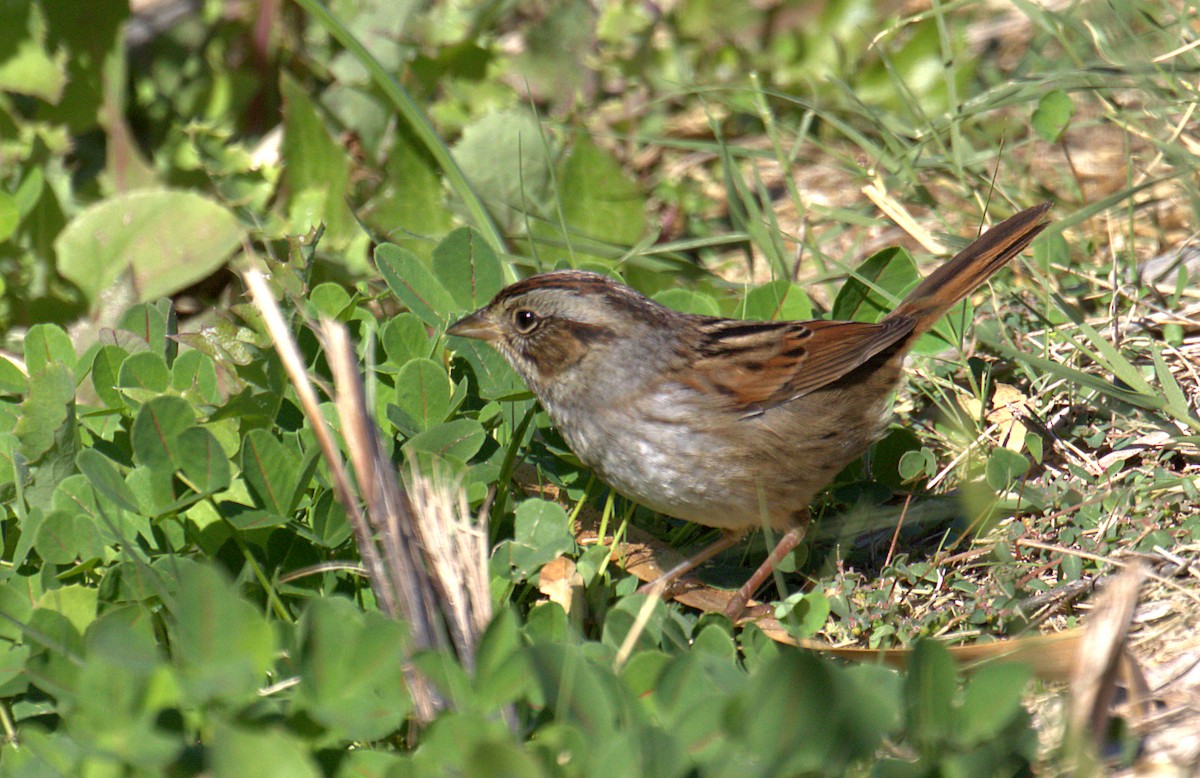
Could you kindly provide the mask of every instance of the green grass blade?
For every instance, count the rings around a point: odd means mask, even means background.
[[[1021,362],[1060,378],[1068,380],[1080,386],[1092,389],[1112,398],[1132,406],[1149,410],[1161,411],[1166,408],[1167,402],[1161,398],[1152,394],[1148,395],[1124,389],[1102,378],[1061,364],[1055,361],[1027,353],[984,335],[978,335],[979,341],[1006,358]]]

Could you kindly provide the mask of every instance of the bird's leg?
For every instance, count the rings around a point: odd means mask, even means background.
[[[776,565],[803,541],[811,518],[806,508],[798,518],[797,523],[783,534],[778,543],[761,565],[733,596],[725,608],[725,614],[730,620],[735,622],[745,608],[749,599],[773,572]]]
[[[740,539],[743,533],[723,529],[721,538],[638,589],[638,593],[649,594],[656,592],[666,593],[674,582],[723,551],[735,545]]]

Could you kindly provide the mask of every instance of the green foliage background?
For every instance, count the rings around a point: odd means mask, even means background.
[[[616,656],[645,600],[616,568],[608,546],[577,547],[571,520],[588,503],[616,530],[633,520],[684,545],[699,537],[608,494],[570,455],[522,384],[488,347],[444,340],[445,325],[524,273],[568,265],[615,274],[677,309],[749,318],[876,317],[917,280],[917,264],[903,248],[877,254],[852,273],[821,240],[883,224],[873,211],[810,198],[789,180],[772,186],[751,163],[774,159],[784,169],[814,149],[859,187],[877,182],[910,207],[951,200],[1004,212],[1056,194],[1059,223],[1034,251],[1041,274],[1073,263],[1062,231],[1107,208],[1127,206],[1148,183],[1132,180],[1104,198],[997,163],[1001,150],[1028,161],[1125,89],[1144,98],[1121,122],[1154,129],[1194,107],[1195,52],[1156,64],[1187,23],[1168,6],[1106,7],[1101,17],[1022,6],[1031,39],[1018,57],[992,57],[968,40],[984,11],[935,3],[909,15],[862,0],[806,4],[583,2],[416,3],[349,0],[232,4],[209,0],[159,28],[164,2],[137,12],[117,0],[13,0],[0,9],[0,310],[9,358],[0,360],[0,486],[4,540],[0,577],[0,766],[5,774],[428,775],[1005,775],[1023,773],[1040,757],[1021,697],[1029,672],[1014,665],[987,666],[964,682],[940,645],[920,642],[907,675],[872,666],[848,667],[772,644],[759,629],[657,602],[628,662]],[[312,373],[329,378],[311,323],[322,315],[348,324],[394,461],[438,466],[459,478],[474,509],[498,486],[489,529],[494,617],[469,673],[456,656],[413,652],[405,625],[381,617],[359,572],[349,524],[261,321],[225,268],[244,268],[251,253],[267,264]],[[1113,296],[1076,303],[1054,292],[1035,315],[1008,325],[1062,327],[1070,356],[1034,350],[983,324],[978,338],[1034,396],[1052,379],[1070,404],[1099,408],[1108,423],[1081,422],[1070,434],[1107,436],[1108,425],[1165,429],[1182,442],[1200,423],[1158,340],[1116,347],[1086,321]],[[1096,504],[1078,491],[1109,476],[1082,471],[1016,486],[1044,464],[1041,437],[988,448],[963,468],[964,513],[981,521],[1079,506],[1079,521],[1058,528],[1061,542],[1076,542],[1109,510],[1140,508],[1143,547],[1195,540],[1197,491],[1193,475],[1172,468],[1169,451]],[[894,604],[852,570],[779,608],[796,636],[826,631],[883,646],[967,624],[973,631],[1017,632],[1026,620],[1014,603],[1038,585],[1005,565],[1020,528],[1006,525],[995,548],[997,588],[967,608],[898,620]],[[834,516],[880,510],[891,523],[910,492],[939,504],[924,488],[982,426],[947,398],[952,376],[986,400],[994,377],[984,363],[938,360],[922,401],[948,411],[931,440],[898,428],[838,481],[819,511]],[[710,189],[632,164],[636,149],[700,155],[713,164],[727,211],[712,215]],[[538,597],[540,567],[565,553],[583,577],[586,620]],[[416,726],[402,668],[409,661],[432,681],[449,706],[426,728]],[[791,235],[775,220],[776,187],[809,223],[836,224],[823,238]],[[1197,166],[1174,138],[1154,144],[1165,162],[1153,182],[1189,180]],[[900,556],[888,573],[915,592],[941,578],[934,563]],[[559,503],[519,493],[511,481],[518,460],[561,491]],[[953,316],[920,350],[937,353],[964,336]],[[753,283],[723,281],[732,255]],[[1098,572],[1060,558],[1063,580]],[[815,287],[794,283],[802,261]],[[1114,548],[1129,540],[1116,532],[1098,541]]]

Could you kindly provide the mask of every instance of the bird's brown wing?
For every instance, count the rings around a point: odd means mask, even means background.
[[[695,351],[701,356],[693,363],[688,382],[694,389],[710,395],[720,404],[752,414],[808,394],[844,376],[884,350],[904,340],[913,330],[913,320],[903,317],[892,317],[878,323],[815,320],[804,322],[751,322],[721,319],[707,319],[699,330]]]

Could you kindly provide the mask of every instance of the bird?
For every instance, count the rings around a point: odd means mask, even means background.
[[[782,534],[770,554],[730,599],[724,613],[734,621],[777,564],[801,542],[811,522],[809,506],[814,497],[881,435],[890,418],[889,397],[901,378],[906,352],[945,313],[1026,248],[1049,223],[1050,202],[1017,213],[987,231],[930,274],[889,313],[877,322],[824,320],[754,321],[697,315],[669,309],[608,276],[576,269],[534,274],[502,288],[488,304],[448,326],[447,335],[483,340],[498,350],[535,395],[572,451],[609,487],[656,512],[720,530],[722,537],[661,576],[652,590],[661,591],[756,528],[769,527]]]

